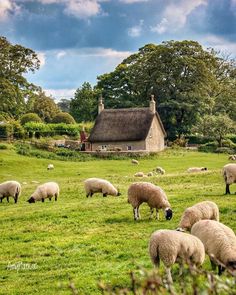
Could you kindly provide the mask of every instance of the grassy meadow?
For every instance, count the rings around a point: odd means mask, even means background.
[[[96,160],[85,162],[68,162],[33,158],[17,155],[14,148],[0,151],[0,182],[8,180],[18,180],[22,185],[22,194],[16,206],[11,197],[9,205],[5,198],[0,205],[0,238],[0,294],[71,294],[68,284],[72,279],[80,294],[101,294],[97,284],[100,281],[117,286],[125,287],[130,284],[129,272],[139,266],[151,269],[152,267],[147,250],[149,238],[153,231],[163,228],[175,229],[185,208],[197,202],[205,200],[211,200],[217,203],[220,209],[221,221],[236,230],[236,195],[224,196],[225,186],[221,173],[221,169],[228,161],[228,156],[223,154],[210,154],[181,150],[168,150],[156,156],[139,160],[140,166],[132,165],[130,159],[124,160]],[[174,213],[172,221],[166,221],[161,211],[159,221],[149,219],[149,207],[145,204],[140,206],[141,220],[136,223],[133,219],[132,207],[127,203],[127,189],[132,182],[144,180],[151,182],[162,187],[166,191]],[[86,199],[82,181],[89,177],[99,177],[107,179],[119,187],[122,194],[120,197],[110,197],[104,198],[100,195],[96,194],[91,198]],[[57,202],[47,200],[43,203],[28,204],[26,201],[37,185],[34,181],[42,183],[48,181],[55,181],[59,183],[62,192]],[[134,173],[140,171],[147,173],[157,166],[163,167],[166,171],[165,175],[141,179],[133,178]],[[197,174],[186,174],[186,169],[193,166],[201,166],[208,167],[209,171]],[[53,163],[56,168],[50,172],[46,170],[48,163]],[[205,260],[204,268],[210,269],[209,259]],[[236,185],[231,185],[231,193],[236,191]],[[21,265],[18,270],[10,266]],[[25,264],[29,265],[28,269],[22,268]]]

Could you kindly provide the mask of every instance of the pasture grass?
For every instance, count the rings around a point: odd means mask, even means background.
[[[73,281],[80,294],[101,294],[98,285],[99,280],[119,287],[130,285],[129,272],[140,266],[148,269],[152,268],[147,249],[150,235],[153,231],[164,228],[173,229],[177,228],[183,210],[197,202],[205,200],[211,200],[217,203],[220,209],[221,221],[236,230],[235,204],[236,195],[224,196],[225,185],[221,173],[222,167],[228,162],[227,155],[219,154],[208,154],[184,150],[168,150],[150,158],[140,159],[140,166],[132,165],[130,160],[96,160],[85,162],[74,162],[50,160],[55,166],[55,170],[47,171],[49,160],[33,158],[17,155],[13,149],[0,150],[0,182],[13,179],[22,183],[22,194],[16,206],[11,198],[9,205],[5,198],[0,205],[0,239],[0,294],[72,294],[68,287],[69,280]],[[151,182],[162,187],[166,192],[174,212],[173,219],[166,222],[161,211],[159,221],[149,219],[149,208],[145,204],[140,207],[141,221],[134,222],[131,206],[127,202],[127,189],[132,182],[141,180]],[[99,177],[107,179],[119,187],[122,194],[120,197],[110,197],[104,198],[100,195],[95,195],[91,198],[86,199],[82,181],[89,177]],[[26,201],[37,185],[34,181],[42,183],[48,181],[55,181],[59,183],[62,192],[57,202],[47,200],[43,203],[28,204]],[[133,178],[134,173],[141,171],[146,173],[158,166],[163,167],[167,173],[163,176],[158,176],[142,179]],[[209,171],[197,174],[186,174],[186,168],[195,166],[201,166],[208,167]],[[207,258],[203,267],[211,269]],[[231,185],[231,193],[236,191],[236,185]],[[17,269],[10,269],[12,265],[22,265]],[[177,272],[174,270],[174,277],[178,282]],[[27,263],[30,269],[23,269]]]

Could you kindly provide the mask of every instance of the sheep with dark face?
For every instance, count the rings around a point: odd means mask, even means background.
[[[209,170],[205,167],[190,167],[192,168],[188,168],[187,171],[189,173],[195,173]]]
[[[87,197],[92,197],[94,193],[102,193],[103,195],[103,197],[106,197],[108,195],[115,196],[119,196],[120,194],[118,190],[108,181],[103,179],[97,178],[89,178],[84,181],[84,185]]]
[[[35,203],[36,201],[40,201],[44,202],[45,199],[49,198],[50,202],[53,196],[54,197],[56,202],[59,195],[59,187],[57,183],[53,182],[47,182],[37,187],[35,191],[28,200],[29,203]]]
[[[222,263],[224,265],[236,274],[236,237],[232,229],[217,221],[211,220],[201,220],[193,225],[191,230],[191,234],[197,237],[201,240],[204,245],[206,253],[209,255],[213,269],[215,269],[218,262]],[[218,274],[220,275],[224,271],[224,267],[222,265],[218,265]]]
[[[223,172],[222,170],[224,179],[225,180],[226,188],[225,194],[230,194],[230,191],[229,186],[234,183],[236,183],[236,164],[228,164],[223,167]]]
[[[172,218],[172,210],[170,204],[164,191],[159,187],[154,185],[154,184],[146,182],[138,182],[131,184],[128,190],[128,201],[132,206],[133,207],[134,219],[137,220],[140,218],[139,211],[139,207],[142,203],[146,202],[149,206],[150,207],[151,217],[155,208],[156,210],[156,218],[159,219],[158,210],[161,209],[164,211],[166,219],[169,220]]]
[[[1,203],[4,198],[8,199],[7,200],[8,203],[9,201],[9,197],[13,197],[15,201],[16,204],[21,193],[21,186],[19,182],[15,181],[7,181],[0,184],[0,201]]]

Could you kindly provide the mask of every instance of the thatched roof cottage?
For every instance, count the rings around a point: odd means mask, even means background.
[[[94,126],[88,139],[91,151],[102,150],[107,151],[105,150],[139,151],[160,151],[164,149],[164,138],[166,134],[160,118],[156,110],[156,104],[153,96],[151,95],[150,106],[145,108],[135,108],[113,109],[103,109],[105,108],[101,97],[99,101],[98,112],[99,113]]]

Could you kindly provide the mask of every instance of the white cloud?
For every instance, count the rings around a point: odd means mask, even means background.
[[[128,35],[132,37],[139,37],[141,35],[142,31],[142,29],[144,21],[142,20],[140,20],[139,25],[135,26],[132,27],[128,29]]]
[[[19,12],[20,9],[18,5],[12,0],[0,0],[0,21],[4,21],[7,20],[10,14],[13,13],[15,14]]]
[[[56,55],[56,57],[58,60],[65,56],[66,54],[66,52],[64,51],[59,51]]]
[[[224,39],[224,38],[213,35],[209,35],[202,39],[202,40],[207,47],[212,47],[217,50],[218,50],[222,51],[220,52],[226,55],[232,55],[230,56],[236,58],[236,42],[231,42]]]
[[[150,0],[121,0],[119,1],[126,4],[130,4],[142,2],[147,2]]]
[[[74,97],[74,92],[75,94],[76,89],[44,89],[45,92],[47,96],[51,96],[51,97],[55,98],[56,101],[58,101],[64,98],[70,98]]]
[[[89,56],[99,57],[116,58],[125,58],[132,54],[132,52],[128,51],[117,51],[110,48],[83,48],[85,49],[78,50],[78,55],[81,56]]]
[[[46,61],[46,56],[44,52],[36,52],[37,54],[37,56],[40,61],[40,66],[41,68],[45,65]]]
[[[166,7],[165,11],[164,9],[163,17],[160,23],[155,26],[151,26],[151,31],[156,32],[160,34],[162,34],[168,31],[175,31],[181,28],[186,24],[187,18],[196,8],[202,5],[207,5],[207,0],[182,0],[177,3],[172,3]]]

